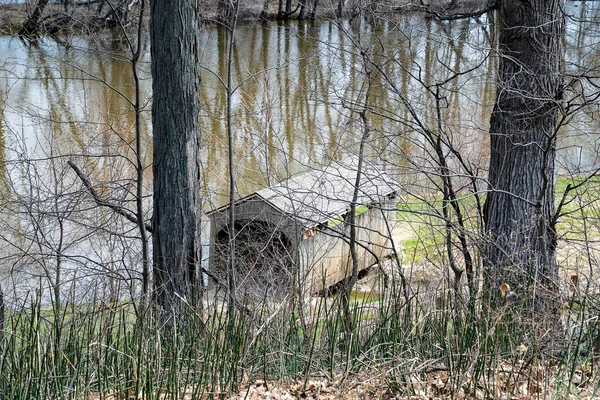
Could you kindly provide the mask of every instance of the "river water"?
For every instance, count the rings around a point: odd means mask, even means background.
[[[361,22],[242,22],[236,30],[231,61],[226,57],[230,36],[224,29],[209,25],[200,32],[199,52],[202,69],[202,169],[206,210],[226,203],[228,184],[225,83],[230,62],[233,73],[232,123],[237,194],[242,196],[298,172],[357,151],[363,127],[359,116],[369,88],[367,156],[382,165],[414,194],[432,190],[427,175],[437,168],[422,134],[424,129],[440,129],[484,179],[488,144],[487,125],[494,100],[497,60],[492,49],[496,34],[493,22],[485,18],[440,22],[415,14]],[[76,161],[98,188],[103,197],[133,209],[135,116],[131,104],[135,89],[126,39],[116,32],[88,38],[43,39],[35,46],[10,37],[0,37],[0,184],[2,188],[2,227],[0,252],[3,271],[19,271],[35,276],[35,284],[47,287],[43,280],[54,281],[57,265],[69,266],[69,274],[59,282],[65,291],[74,275],[96,276],[90,270],[113,277],[104,290],[111,291],[118,282],[138,277],[139,256],[135,228],[106,211],[96,209],[65,161]],[[575,114],[559,134],[557,170],[562,174],[581,173],[598,167],[598,120],[595,107],[588,107]],[[596,2],[567,2],[567,34],[565,38],[567,72],[576,73],[599,66],[599,7]],[[151,188],[151,93],[149,41],[145,38],[140,66],[141,90],[144,106],[142,114],[143,155],[147,195]],[[13,279],[3,286],[17,288]]]

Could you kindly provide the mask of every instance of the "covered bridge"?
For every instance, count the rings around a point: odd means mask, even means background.
[[[296,175],[276,185],[262,189],[236,201],[234,205],[234,227],[235,283],[237,290],[266,294],[281,295],[290,292],[290,287],[298,287],[304,295],[317,292],[347,277],[351,270],[350,248],[348,243],[350,228],[347,222],[347,216],[351,206],[358,169],[358,158],[351,158],[343,162],[333,163],[325,168]],[[357,248],[359,259],[359,269],[367,268],[392,254],[391,235],[396,213],[396,185],[389,175],[374,165],[365,161],[362,167],[356,210]],[[216,275],[225,278],[230,252],[228,227],[229,213],[229,204],[208,213],[211,223],[210,266]]]

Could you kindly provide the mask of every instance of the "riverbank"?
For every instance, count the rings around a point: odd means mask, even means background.
[[[52,3],[18,3],[0,4],[0,35],[16,35],[21,31],[39,5],[42,19],[38,35],[64,33],[90,34],[117,27],[121,22],[126,27],[132,26],[136,20],[135,15],[140,3],[136,0],[132,2],[122,11],[112,9],[103,1],[96,0],[85,4],[81,3],[66,7],[62,4]],[[390,0],[388,1],[376,2],[366,7],[356,4],[352,1],[345,1],[341,18],[352,18],[362,14],[382,14],[416,12],[424,12],[428,9],[441,14],[454,12],[458,13],[474,11],[480,5],[472,0],[434,0],[428,6],[414,0]],[[272,0],[261,2],[241,2],[238,17],[242,20],[283,20],[306,19],[330,19],[339,17],[338,0],[323,2],[314,12],[308,11],[302,13],[300,3],[292,5],[288,11],[279,9],[278,3]],[[211,24],[222,20],[217,1],[211,2],[204,0],[199,5],[204,23]]]

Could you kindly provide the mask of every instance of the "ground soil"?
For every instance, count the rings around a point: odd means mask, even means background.
[[[524,360],[501,363],[491,376],[494,382],[471,382],[469,376],[465,376],[456,388],[456,380],[451,378],[447,369],[433,365],[418,366],[411,377],[398,376],[392,363],[380,366],[379,370],[365,370],[358,373],[342,374],[333,380],[317,377],[308,377],[304,379],[284,381],[269,381],[257,380],[243,384],[238,393],[229,398],[237,400],[290,399],[350,400],[359,399],[399,400],[466,399],[544,399],[548,398],[573,399],[600,399],[596,392],[595,372],[588,366],[579,366],[574,370],[573,379],[574,390],[568,395],[563,395],[558,391],[561,386],[557,380],[558,366],[549,364],[532,366],[523,371]],[[493,395],[485,391],[486,388],[495,387]]]

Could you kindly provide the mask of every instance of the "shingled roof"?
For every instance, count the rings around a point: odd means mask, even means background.
[[[358,158],[350,157],[344,161],[333,163],[322,169],[312,170],[289,178],[276,185],[262,189],[237,201],[236,204],[241,202],[263,200],[277,209],[297,220],[307,229],[345,213],[350,209],[358,168]],[[396,190],[397,184],[388,174],[369,162],[363,160],[357,203],[362,206],[380,202],[383,197],[392,195]],[[210,213],[227,210],[228,204]]]

